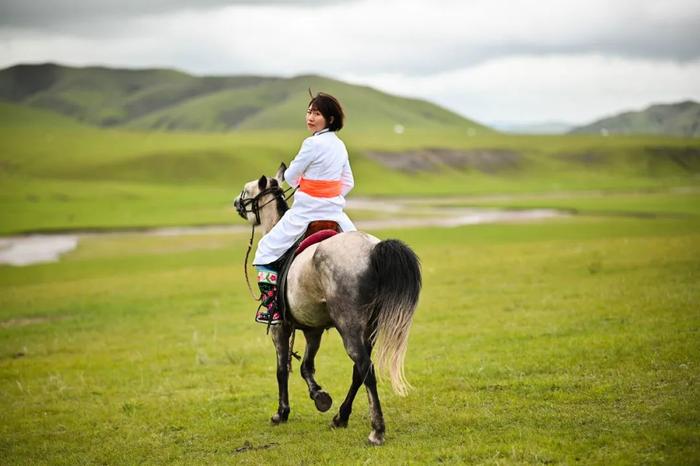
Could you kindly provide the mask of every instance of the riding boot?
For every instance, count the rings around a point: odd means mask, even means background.
[[[282,322],[281,314],[278,309],[277,296],[277,288],[278,272],[269,266],[255,266],[258,272],[257,279],[259,288],[261,293],[260,304],[256,313],[255,320],[260,323],[274,325],[278,324]]]

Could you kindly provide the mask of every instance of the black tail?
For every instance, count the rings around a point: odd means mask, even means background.
[[[368,303],[372,310],[373,330],[370,338],[376,349],[375,361],[380,374],[388,373],[393,389],[397,394],[405,395],[410,387],[404,376],[404,361],[412,318],[417,305],[422,284],[420,265],[417,255],[405,244],[398,240],[391,239],[379,242],[371,251],[367,293]]]

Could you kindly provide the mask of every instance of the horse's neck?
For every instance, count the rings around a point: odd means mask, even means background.
[[[261,228],[263,232],[263,235],[267,234],[279,221],[281,217],[278,214],[276,202],[272,202],[262,207],[260,214]]]
[[[266,235],[274,226],[277,222],[278,222],[279,218],[274,220],[261,218],[261,224],[263,235]]]

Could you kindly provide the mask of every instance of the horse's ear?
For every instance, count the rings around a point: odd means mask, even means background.
[[[260,190],[260,191],[264,190],[267,186],[268,181],[266,176],[264,174],[258,181],[258,186]]]
[[[275,178],[281,186],[282,182],[283,184],[284,178],[284,172],[285,172],[287,168],[286,163],[282,162],[276,173]]]

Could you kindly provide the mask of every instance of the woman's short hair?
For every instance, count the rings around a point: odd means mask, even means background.
[[[329,131],[337,131],[342,129],[344,120],[344,112],[338,100],[334,97],[328,94],[320,92],[315,97],[313,95],[308,107],[321,113],[326,121]]]

